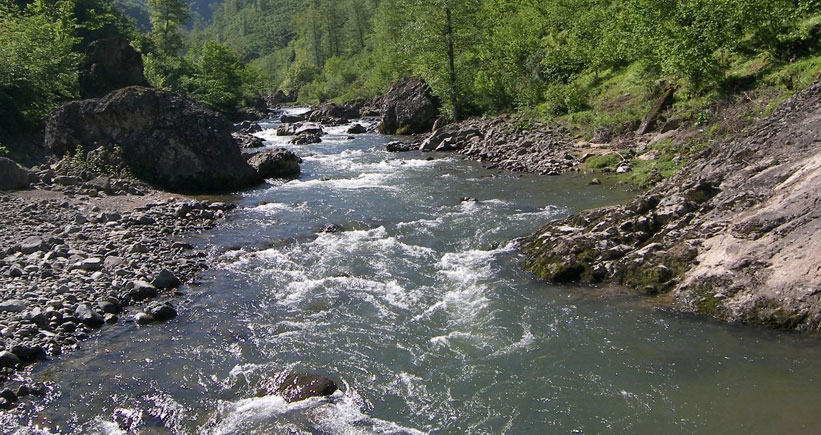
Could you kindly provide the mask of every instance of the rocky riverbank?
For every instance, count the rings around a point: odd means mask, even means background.
[[[513,171],[552,175],[578,171],[583,159],[583,152],[579,152],[569,131],[560,125],[549,125],[534,121],[526,121],[512,117],[503,116],[491,119],[471,120],[439,127],[429,135],[411,140],[391,142],[388,146],[388,151],[408,151],[413,150],[445,152],[455,152],[473,160],[484,162],[488,168],[496,168]]]
[[[647,295],[658,295],[659,303],[732,321],[821,333],[821,241],[821,84],[817,83],[782,104],[769,118],[758,123],[736,139],[715,144],[675,175],[626,205],[584,212],[549,224],[521,243],[528,258],[528,268],[542,278],[554,282],[613,283],[627,286]]]
[[[172,318],[176,315],[174,299],[180,285],[192,281],[197,272],[207,267],[206,254],[181,241],[181,236],[212,228],[234,205],[205,202],[154,191],[139,183],[99,178],[86,183],[72,177],[58,177],[37,184],[28,190],[0,193],[0,273],[3,284],[0,306],[0,377],[7,387],[0,394],[0,407],[6,407],[27,393],[42,391],[42,387],[21,382],[15,372],[38,361],[55,357],[78,347],[100,328],[126,328]]]

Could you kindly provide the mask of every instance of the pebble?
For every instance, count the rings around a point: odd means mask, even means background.
[[[134,316],[149,321],[167,320],[177,315],[176,309],[168,302],[132,308],[128,307],[156,297],[176,288],[207,266],[206,261],[188,261],[181,256],[191,256],[192,245],[179,240],[180,236],[212,228],[225,212],[236,207],[230,204],[171,199],[149,202],[144,206],[131,208],[119,206],[112,212],[109,201],[122,200],[125,191],[139,192],[149,190],[143,187],[134,188],[124,185],[120,190],[95,198],[83,187],[45,186],[45,181],[58,180],[68,186],[80,186],[81,180],[58,175],[43,178],[28,191],[0,196],[0,220],[14,225],[0,225],[0,277],[4,291],[0,307],[0,383],[22,366],[77,348],[78,341],[87,340],[98,327],[116,327],[124,310],[145,314]],[[42,196],[35,193],[37,189],[51,190]]]

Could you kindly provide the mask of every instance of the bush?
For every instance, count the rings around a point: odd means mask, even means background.
[[[543,105],[545,112],[554,116],[559,116],[582,111],[588,108],[588,96],[586,90],[579,85],[572,82],[566,85],[555,85],[549,86],[545,92],[544,99],[545,101]]]
[[[59,167],[61,172],[87,180],[99,176],[105,176],[115,178],[134,178],[130,170],[124,162],[122,149],[116,145],[110,148],[100,147],[87,153],[86,155],[82,146],[78,145],[74,153],[67,154],[60,163]]]

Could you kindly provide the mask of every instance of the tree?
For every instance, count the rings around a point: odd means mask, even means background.
[[[190,13],[187,4],[182,0],[148,0],[148,4],[153,36],[158,50],[165,55],[176,55],[183,47],[182,37],[180,31],[180,27],[186,23],[190,18]]]
[[[206,41],[202,47],[192,50],[188,57],[189,64],[193,66],[193,73],[181,79],[184,91],[190,96],[215,110],[228,114],[233,114],[258,85],[258,76],[255,71],[244,65],[238,55],[225,44],[218,43],[214,41]]]
[[[62,102],[77,97],[79,93],[77,66],[81,56],[73,50],[80,40],[74,33],[76,22],[73,15],[73,5],[67,0],[49,4],[42,0],[36,0],[23,10],[5,3],[0,4],[0,129],[7,133],[39,127],[49,112]]]

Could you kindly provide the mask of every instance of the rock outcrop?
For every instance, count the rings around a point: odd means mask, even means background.
[[[118,37],[98,40],[91,43],[86,51],[85,57],[80,67],[79,81],[80,87],[80,94],[83,99],[102,97],[112,91],[133,85],[148,87],[148,83],[144,76],[142,59],[141,54],[132,47],[127,39]]]
[[[386,147],[387,151],[394,152],[408,151],[417,149],[423,151],[457,152],[471,159],[485,162],[489,168],[499,168],[519,172],[527,172],[545,175],[555,175],[576,170],[580,163],[580,158],[576,155],[571,134],[564,128],[557,125],[545,125],[538,122],[502,116],[488,120],[471,120],[442,126],[423,139],[406,143],[400,142],[391,142]]]
[[[0,190],[14,190],[23,189],[29,186],[29,171],[21,167],[14,161],[4,157],[0,157]]]
[[[744,136],[728,142],[715,144],[677,174],[627,205],[588,211],[549,224],[520,244],[528,257],[528,268],[544,279],[556,282],[615,283],[625,285],[647,294],[663,294],[661,299],[685,310],[697,311],[724,319],[784,328],[821,332],[821,250],[821,163],[821,83],[817,83],[779,106],[773,115],[752,127]]]
[[[86,152],[101,147],[120,146],[125,163],[137,178],[171,191],[188,192],[225,192],[259,184],[262,180],[245,161],[231,135],[232,125],[225,117],[195,102],[165,91],[135,86],[117,90],[102,98],[70,102],[50,114],[46,126],[46,142],[56,156],[63,156],[81,144]]]
[[[359,102],[353,102],[340,105],[333,103],[325,103],[315,108],[306,114],[306,120],[332,126],[346,124],[349,120],[359,118],[363,103]]]
[[[258,173],[262,178],[288,178],[297,177],[300,173],[300,164],[302,161],[297,155],[290,151],[283,148],[280,148],[268,151],[265,151],[251,155],[248,162]]]
[[[411,78],[394,83],[381,99],[380,121],[377,128],[380,133],[406,135],[430,132],[439,114],[440,100],[433,94],[429,85],[419,78]]]

